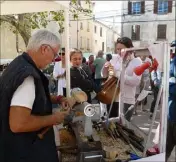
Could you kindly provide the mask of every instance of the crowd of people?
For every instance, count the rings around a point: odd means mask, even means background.
[[[49,162],[47,161],[58,162],[58,158],[54,138],[53,125],[62,123],[70,111],[69,98],[66,98],[66,73],[65,50],[63,47],[60,51],[60,42],[58,37],[51,32],[46,30],[39,30],[30,38],[26,52],[14,59],[3,73],[0,79],[0,121],[0,161],[5,162],[17,161],[20,162]],[[71,66],[70,71],[71,89],[75,88],[79,88],[87,94],[88,102],[92,104],[92,93],[97,93],[101,92],[103,85],[109,78],[112,71],[115,78],[120,78],[122,59],[122,49],[131,48],[133,47],[132,40],[127,37],[117,39],[114,54],[107,54],[105,58],[103,51],[99,51],[96,56],[92,55],[89,56],[87,61],[83,56],[82,50],[76,49],[70,50],[70,60]],[[151,57],[136,57],[135,52],[131,52],[126,59],[126,65],[123,88],[120,90],[120,94],[123,104],[123,113],[126,119],[130,122],[134,113],[134,109],[129,109],[130,106],[136,104],[136,98],[138,94],[137,89],[139,89],[139,93],[144,89],[148,90],[150,85],[154,95],[154,99],[151,105],[151,117],[154,110],[158,92],[161,84],[161,72],[155,69],[151,74],[147,68],[142,75],[139,76],[134,73],[134,69],[147,61],[153,62]],[[175,122],[176,116],[175,104],[176,89],[174,89],[176,85],[175,78],[176,78],[175,67],[175,55],[172,60],[172,66],[170,86],[170,104],[168,124],[168,128],[169,138],[176,142],[176,127]],[[52,63],[58,55],[58,50],[61,59],[54,64],[53,77],[57,82],[57,95],[51,95],[49,91],[49,82],[45,75],[41,72],[47,65]],[[119,117],[119,94],[115,98],[109,117]],[[52,112],[52,104],[60,104],[66,110],[59,112]],[[41,141],[38,137],[38,135],[45,127],[51,127],[46,134],[45,138]],[[169,150],[168,157],[175,144],[176,143],[169,144],[168,142],[167,149]],[[146,97],[142,103],[147,104],[147,99]],[[110,108],[110,105],[107,105],[107,112]]]
[[[89,56],[88,60],[84,57],[81,51],[75,49],[75,52],[71,51],[70,57],[71,67],[71,88],[78,87],[85,91],[88,96],[88,100],[91,104],[92,101],[91,96],[92,91],[98,92],[101,88],[102,84],[108,79],[110,70],[115,71],[116,78],[120,78],[121,54],[121,49],[128,48],[132,48],[133,46],[131,39],[127,38],[128,37],[124,37],[117,40],[115,49],[116,49],[115,54],[106,54],[106,57],[104,57],[104,52],[100,50],[97,54],[96,59],[94,55]],[[140,93],[143,89],[150,90],[150,85],[154,95],[154,99],[151,105],[150,111],[152,116],[154,109],[160,84],[161,84],[161,73],[157,70],[150,73],[148,69],[144,72],[142,76],[138,76],[133,73],[134,69],[139,66],[143,63],[148,61],[152,62],[151,57],[142,56],[140,57],[135,57],[135,54],[133,52],[128,59],[128,65],[126,69],[125,76],[125,83],[123,89],[121,92],[123,98],[124,108],[124,115],[128,111],[126,115],[126,119],[130,121],[133,114],[133,110],[127,111],[130,106],[135,104],[136,100],[137,93]],[[58,81],[58,94],[66,96],[66,71],[65,66],[63,69],[63,65],[65,65],[65,50],[64,48],[60,54],[61,56],[61,61],[55,63],[53,74],[54,79]],[[119,113],[119,96],[117,96],[113,104],[112,109],[110,113],[110,117],[117,117]],[[147,102],[147,96],[143,102],[144,106]],[[107,110],[111,109],[110,108],[110,104],[107,104]],[[76,69],[77,73],[73,70]],[[84,77],[86,79],[80,79]]]

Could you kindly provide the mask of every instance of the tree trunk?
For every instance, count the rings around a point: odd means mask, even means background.
[[[0,21],[2,22],[4,22],[2,21],[7,22],[11,25],[15,27],[16,29],[20,34],[23,39],[26,46],[27,46],[31,33],[30,30],[30,26],[25,25],[29,23],[26,23],[27,20],[26,20],[24,16],[25,16],[25,14],[21,14],[20,16],[19,14],[19,21],[16,20],[14,16],[8,15],[4,16],[0,16]]]

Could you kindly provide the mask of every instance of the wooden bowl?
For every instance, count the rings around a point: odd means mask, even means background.
[[[75,92],[73,95],[73,96],[76,101],[76,102],[81,103],[85,102],[89,99],[88,98],[85,92],[81,91],[77,91],[79,92]]]

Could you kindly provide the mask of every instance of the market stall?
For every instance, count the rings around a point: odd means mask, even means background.
[[[76,162],[92,161],[101,161],[134,160],[140,159],[139,161],[143,159],[149,161],[156,158],[154,157],[147,157],[153,154],[148,150],[147,143],[149,142],[151,134],[151,129],[155,121],[156,113],[158,108],[158,104],[160,97],[162,100],[162,107],[160,121],[161,128],[160,131],[159,147],[157,151],[152,155],[159,154],[156,156],[159,161],[164,161],[163,155],[165,151],[166,124],[167,114],[168,85],[167,80],[169,68],[169,54],[168,56],[169,47],[167,43],[163,43],[156,45],[152,45],[147,48],[135,48],[126,50],[126,53],[130,51],[135,51],[137,56],[145,55],[147,56],[152,55],[153,58],[159,62],[159,66],[157,66],[163,74],[162,83],[155,108],[155,110],[149,132],[147,135],[141,130],[137,127],[124,119],[122,111],[123,109],[122,105],[123,101],[120,101],[120,118],[112,120],[102,120],[101,111],[101,106],[96,104],[97,105],[90,105],[89,107],[91,112],[95,111],[94,115],[99,116],[96,120],[93,117],[91,120],[92,122],[86,127],[87,122],[85,118],[86,118],[86,114],[84,112],[83,115],[84,119],[78,118],[76,122],[73,122],[74,124],[69,125],[69,127],[64,128],[65,133],[65,137],[69,134],[70,136],[74,137],[75,145],[69,145],[70,141],[67,139],[61,140],[61,145],[59,148],[63,156],[63,161],[65,162],[76,159]],[[119,82],[123,83],[123,71],[125,69],[125,65],[124,68],[122,66],[122,75]],[[90,135],[86,137],[85,131],[89,128]],[[80,104],[81,110],[86,109],[85,104]],[[121,84],[119,88],[124,87]],[[62,139],[64,137],[61,132]],[[67,146],[67,150],[65,150],[65,146]],[[89,138],[91,134],[91,139]],[[70,151],[68,154],[68,149]],[[76,153],[71,151],[76,151]]]

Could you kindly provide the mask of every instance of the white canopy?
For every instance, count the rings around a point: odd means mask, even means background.
[[[37,1],[1,1],[0,4],[1,6],[0,15],[7,15],[16,14],[31,13],[35,12],[52,11],[56,11],[62,9],[61,6],[68,7],[69,3],[69,1]]]
[[[65,10],[64,16],[65,18],[65,36],[66,36],[65,40],[66,58],[66,66],[67,90],[67,94],[69,97],[70,87],[70,73],[69,54],[69,2],[71,1],[6,1],[8,0],[4,1],[1,0],[0,3],[1,6],[0,15],[10,15],[15,14],[32,13],[36,12],[53,11],[57,11],[63,9]]]

